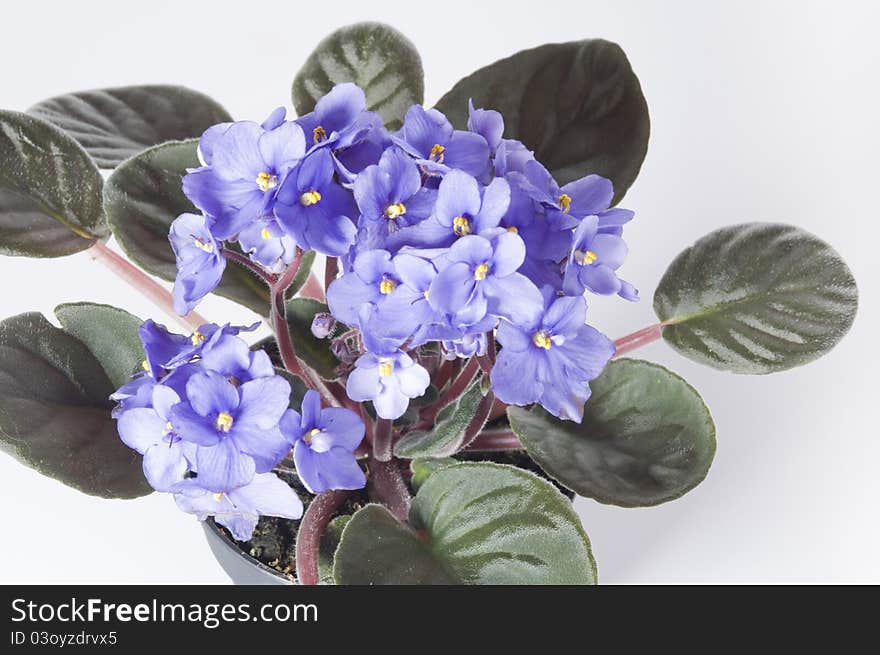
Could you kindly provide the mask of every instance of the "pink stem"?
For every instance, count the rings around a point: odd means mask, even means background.
[[[227,260],[234,262],[252,273],[270,286],[277,281],[277,276],[267,272],[249,258],[235,251],[224,247],[222,253]]]
[[[369,480],[371,497],[383,503],[399,521],[405,522],[408,516],[411,497],[398,465],[401,461],[397,460],[385,462],[371,458],[369,465],[370,476]]]
[[[471,451],[501,451],[522,449],[522,444],[513,432],[509,430],[489,430],[481,433],[467,446],[466,450]]]
[[[140,292],[148,299],[176,320],[189,331],[193,331],[208,322],[205,318],[195,312],[190,312],[184,317],[180,317],[174,309],[172,296],[170,292],[148,275],[98,240],[88,251],[92,259],[101,263]]]
[[[664,322],[649,326],[618,339],[614,343],[616,349],[614,357],[617,357],[651,343],[660,339],[662,335],[662,326],[669,324],[668,322]]]
[[[334,490],[320,494],[314,498],[303,516],[298,529],[295,552],[297,579],[300,585],[317,585],[319,581],[318,564],[318,555],[321,537],[337,509],[342,505],[352,492],[347,490]]]
[[[389,462],[392,458],[393,436],[393,425],[391,420],[379,418],[376,422],[373,441],[373,457],[377,460],[383,462]]]

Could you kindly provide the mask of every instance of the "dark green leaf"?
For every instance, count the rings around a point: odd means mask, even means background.
[[[108,234],[101,206],[102,179],[99,171],[81,146],[63,132],[46,122],[23,113],[0,110],[0,254],[35,257],[59,257],[87,249]]]
[[[397,457],[410,458],[436,456],[440,457],[452,455],[462,447],[466,431],[476,414],[478,406],[483,397],[479,378],[472,383],[460,397],[442,409],[437,415],[433,429],[426,432],[414,432],[407,435],[395,444],[394,453]]]
[[[333,578],[333,570],[334,556],[342,535],[342,532],[347,524],[351,520],[351,515],[341,515],[333,518],[327,526],[320,541],[318,556],[318,568],[320,584],[329,585],[335,584]]]
[[[276,367],[276,374],[286,379],[290,385],[291,389],[291,394],[289,402],[289,408],[300,411],[303,398],[308,388],[303,380],[285,369],[280,367]],[[253,349],[259,349],[257,344]]]
[[[149,149],[122,163],[107,180],[104,192],[104,203],[109,223],[118,242],[129,258],[149,272],[166,280],[173,280],[176,274],[175,258],[168,239],[171,222],[182,213],[196,211],[182,191],[181,181],[187,167],[198,167],[197,140],[190,140],[163,144]],[[269,295],[265,284],[243,268],[229,262],[216,292],[264,315],[269,312]]]
[[[184,87],[165,85],[144,85],[84,91],[55,97],[41,102],[29,109],[28,113],[41,118],[55,125],[77,140],[102,168],[112,168],[148,147],[168,141],[199,137],[209,127],[215,124],[232,120],[226,110],[213,100],[201,93]]]
[[[408,108],[423,101],[424,85],[421,60],[415,46],[403,35],[391,27],[380,23],[365,22],[347,26],[335,31],[319,43],[295,78],[292,91],[294,105],[300,116],[312,111],[317,101],[336,84],[353,81],[365,91],[368,109],[378,112],[389,130],[399,129]]]
[[[448,457],[436,458],[430,457],[413,459],[410,463],[410,468],[412,475],[410,483],[415,490],[418,490],[427,478],[436,471],[442,468],[458,463],[458,460]]]
[[[82,341],[104,369],[113,387],[117,388],[128,382],[133,374],[141,369],[145,354],[137,331],[142,323],[140,319],[123,310],[107,305],[82,302],[63,304],[55,308],[55,314],[65,331]]]
[[[313,249],[303,253],[300,262],[300,267],[290,285],[286,291],[286,297],[293,297],[305,284],[312,273],[312,268],[314,264],[316,253]]]
[[[39,472],[88,494],[111,498],[130,498],[144,495],[152,491],[142,473],[140,455],[123,444],[118,436],[115,421],[109,416],[112,405],[108,397],[115,389],[100,362],[83,342],[63,330],[54,327],[39,313],[26,313],[0,321],[0,448]],[[107,330],[107,334],[116,333],[116,326]],[[91,328],[87,331],[93,336],[98,330]]]
[[[506,137],[520,140],[535,152],[536,157],[552,172],[560,185],[593,172],[613,180],[616,204],[636,178],[647,151],[650,126],[647,104],[638,81],[623,50],[617,44],[599,39],[558,44],[549,44],[523,51],[478,70],[461,81],[436,104],[457,127],[463,128],[467,122],[469,98],[473,100],[475,107],[496,109],[504,115]]]
[[[849,330],[857,312],[858,290],[853,275],[838,253],[826,243],[802,229],[785,224],[749,223],[722,228],[707,235],[676,257],[662,278],[654,295],[654,310],[665,325],[662,331],[664,339],[682,354],[700,363],[736,373],[763,374],[786,370],[814,360],[831,350]]]
[[[591,584],[596,582],[596,570],[588,539],[569,501],[549,483],[528,472],[512,467],[486,463],[462,463],[438,469],[422,485],[411,505],[410,520],[412,528],[398,523],[384,507],[372,505],[359,510],[347,525],[336,553],[334,577],[338,584]]]
[[[658,365],[639,360],[623,359],[611,362],[601,376],[591,382],[592,396],[586,405],[582,424],[559,420],[538,406],[531,410],[510,406],[508,412],[511,426],[530,455],[547,474],[577,493],[605,503],[628,507],[656,505],[679,497],[700,483],[707,474],[715,453],[715,429],[710,413],[697,392],[680,377]]]
[[[298,356],[324,379],[330,380],[338,378],[335,368],[341,363],[331,352],[329,340],[319,339],[312,334],[311,327],[315,314],[329,311],[327,305],[311,298],[294,298],[287,301],[286,316],[292,340]]]

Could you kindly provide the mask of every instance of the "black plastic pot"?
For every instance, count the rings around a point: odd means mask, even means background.
[[[216,525],[213,520],[208,519],[202,523],[211,550],[218,562],[235,585],[289,585],[293,584],[291,580],[277,571],[265,565],[245,552]]]

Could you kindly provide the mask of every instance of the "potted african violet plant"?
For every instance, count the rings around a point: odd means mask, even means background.
[[[598,580],[589,540],[569,500],[575,494],[623,507],[654,506],[685,494],[707,475],[715,451],[715,425],[696,390],[663,366],[621,356],[661,337],[687,358],[733,373],[766,374],[804,364],[830,350],[849,329],[857,309],[857,284],[833,248],[792,225],[753,223],[731,226],[700,238],[673,261],[653,294],[658,323],[613,341],[588,324],[587,298],[599,294],[637,302],[637,288],[620,276],[633,212],[618,206],[648,151],[649,118],[639,82],[619,45],[600,40],[546,45],[516,54],[470,74],[429,109],[423,106],[422,64],[412,43],[388,26],[370,23],[341,28],[319,44],[293,82],[294,119],[279,107],[262,122],[233,120],[216,102],[183,87],[147,86],[88,91],[50,99],[24,112],[0,111],[0,247],[7,256],[58,257],[86,250],[181,320],[182,333],[116,308],[83,302],[57,307],[58,328],[35,312],[0,322],[0,435],[5,450],[40,471],[95,497],[130,498],[155,491],[172,495],[179,508],[203,520],[214,552],[236,581],[356,584],[590,584]],[[251,344],[255,327],[207,321],[195,309],[208,293],[218,293],[264,315],[275,337]],[[171,295],[147,274],[175,281]],[[128,259],[106,246],[111,233]]]

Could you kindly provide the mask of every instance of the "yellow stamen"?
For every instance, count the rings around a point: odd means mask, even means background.
[[[141,366],[144,371],[148,371],[150,370],[150,366],[146,359],[144,359],[141,364]]]
[[[316,144],[322,141],[327,139],[327,135],[325,129],[319,125],[313,129],[313,140]]]
[[[590,250],[582,251],[577,249],[574,254],[575,260],[578,264],[582,266],[589,265],[593,264],[598,258],[597,254]]]
[[[424,291],[423,295],[426,301],[427,300],[429,299],[429,290],[425,290],[427,291]]]
[[[229,414],[225,412],[221,412],[217,417],[216,422],[216,428],[224,432],[229,432],[229,431],[233,425],[234,421],[233,417]]]
[[[256,183],[259,189],[264,193],[271,189],[274,189],[278,183],[277,176],[267,172],[260,172],[256,179]]]
[[[507,231],[512,233],[514,234],[518,234],[519,231],[517,227],[513,226],[511,226],[507,228]]]
[[[562,208],[563,213],[567,214],[570,210],[571,202],[571,198],[566,194],[561,194],[558,199],[559,204]]]
[[[196,236],[193,240],[193,244],[198,248],[202,250],[207,253],[211,253],[214,251],[214,247],[212,243],[204,240]]]
[[[222,493],[217,493],[213,494],[213,497],[216,502],[220,502],[224,496],[224,494]]]
[[[192,345],[196,346],[205,341],[207,337],[199,331],[194,331],[190,338]]]
[[[315,190],[305,192],[301,195],[299,199],[300,203],[304,206],[310,206],[315,204],[319,202],[322,197],[320,191]]]
[[[444,162],[446,148],[438,144],[434,144],[430,152],[429,156],[429,160],[441,164]]]
[[[391,278],[383,277],[381,281],[379,286],[381,295],[387,295],[393,292],[396,287],[395,283]]]
[[[167,422],[163,429],[162,434],[164,436],[170,433],[173,429],[171,422]]]
[[[271,233],[268,228],[264,227],[261,231],[261,235],[262,239],[267,240],[271,240],[269,239],[273,238]]]
[[[472,230],[470,220],[464,216],[456,216],[453,220],[453,231],[458,236],[465,236],[471,234]]]
[[[398,202],[390,205],[385,208],[384,213],[385,218],[392,220],[397,218],[406,213],[407,210],[405,204]]]
[[[308,444],[311,444],[315,436],[321,433],[321,430],[317,428],[313,428],[313,429],[303,436],[303,441]]]
[[[481,281],[485,279],[488,272],[489,272],[489,265],[484,263],[477,266],[474,273],[474,280]]]
[[[393,371],[393,362],[389,360],[381,360],[378,367],[380,376],[383,377],[388,377],[392,375]]]
[[[535,345],[542,348],[548,350],[551,348],[552,342],[550,338],[545,331],[541,330],[541,331],[534,333],[532,339]]]

